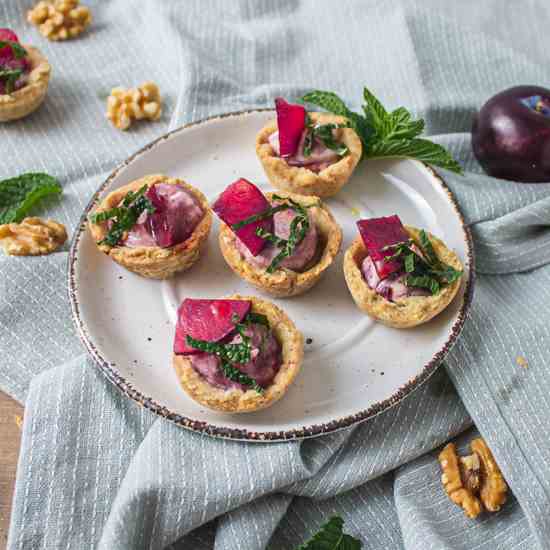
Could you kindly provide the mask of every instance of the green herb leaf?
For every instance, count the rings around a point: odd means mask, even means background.
[[[251,352],[252,350],[250,340],[245,334],[246,324],[255,323],[260,323],[269,326],[266,316],[250,312],[244,320],[244,324],[236,324],[236,329],[242,339],[242,343],[232,344],[224,344],[195,339],[188,335],[186,337],[186,341],[187,345],[204,352],[213,354],[219,357],[221,361],[221,367],[225,376],[231,380],[251,388],[261,394],[264,390],[254,379],[234,366],[233,364],[247,364],[251,359]]]
[[[414,272],[415,268],[415,254],[409,254],[405,256],[404,262],[405,272],[410,273]]]
[[[405,280],[406,285],[409,286],[429,289],[434,296],[440,291],[440,283],[434,278],[428,275],[418,276],[409,275]]]
[[[425,139],[416,138],[410,139],[388,140],[372,143],[367,154],[369,158],[391,157],[408,157],[458,173],[462,173],[462,168],[446,149],[440,145]]]
[[[283,239],[270,232],[266,231],[259,226],[256,230],[256,235],[272,243],[281,250],[265,271],[270,274],[277,270],[279,265],[286,257],[291,255],[306,235],[309,228],[309,218],[307,214],[307,209],[318,205],[316,204],[305,206],[287,197],[282,197],[274,194],[272,197],[274,201],[282,202],[282,204],[270,208],[263,212],[248,218],[231,226],[234,231],[238,230],[244,226],[266,218],[271,216],[276,212],[290,209],[294,210],[297,214],[291,223],[289,236],[288,240]]]
[[[23,73],[23,69],[5,69],[0,71],[0,80],[5,81],[5,90],[7,94],[12,93],[15,87],[16,83],[19,78]]]
[[[347,534],[343,533],[343,528],[344,522],[340,516],[332,516],[311,539],[299,546],[296,550],[359,550],[363,547],[361,541]]]
[[[275,207],[271,207],[260,213],[249,217],[241,221],[231,225],[232,230],[236,231],[247,225],[269,218],[277,212],[288,209],[288,205],[279,205]]]
[[[246,324],[258,324],[263,325],[269,328],[269,322],[266,316],[262,314],[260,314],[253,312],[249,312],[244,320],[245,325]]]
[[[58,181],[53,177],[44,173],[27,173],[16,177],[0,181],[0,224],[12,223],[13,222],[18,223],[27,215],[30,210],[38,201],[47,196],[61,194],[62,189]]]
[[[232,365],[222,360],[221,367],[226,377],[233,381],[249,387],[257,392],[257,393],[262,394],[264,390],[255,380]]]
[[[404,271],[410,275],[404,281],[409,286],[414,286],[429,289],[433,294],[437,294],[443,285],[447,285],[453,283],[461,277],[463,272],[458,270],[451,266],[442,262],[438,257],[426,232],[421,229],[419,237],[419,246],[422,256],[418,254],[413,248],[414,240],[410,240],[386,246],[381,250],[394,252],[383,257],[387,261],[391,261],[403,257]]]
[[[26,49],[17,42],[11,41],[0,41],[0,49],[3,49],[5,47],[10,47],[12,51],[15,58],[20,59],[28,55]]]
[[[405,107],[400,107],[389,113],[377,97],[368,89],[364,88],[363,94],[364,98],[363,115],[352,112],[338,96],[332,92],[316,90],[304,95],[301,100],[312,104],[338,115],[345,116],[362,141],[363,147],[363,158],[394,157],[408,157],[462,174],[462,168],[444,147],[428,140],[417,137],[424,131],[424,123],[423,119],[413,120],[410,112]]]
[[[90,221],[95,224],[102,223],[110,220],[114,220],[105,238],[98,242],[98,244],[104,244],[113,247],[117,246],[122,238],[125,232],[131,230],[144,210],[150,213],[154,213],[155,209],[150,200],[144,196],[149,186],[144,185],[136,192],[130,191],[127,193],[120,206],[115,207],[108,210],[96,213],[90,216]]]

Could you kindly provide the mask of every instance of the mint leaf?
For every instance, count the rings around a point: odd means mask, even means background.
[[[440,283],[434,278],[428,275],[418,276],[409,275],[405,281],[407,286],[425,288],[431,291],[432,295],[436,295],[440,289]]]
[[[311,539],[299,546],[296,550],[360,550],[363,544],[357,539],[349,535],[343,533],[343,526],[344,522],[342,518],[338,516],[334,516],[329,519]]]
[[[372,144],[368,153],[368,158],[391,157],[408,157],[458,173],[462,173],[462,168],[444,147],[428,140],[416,138],[414,139],[407,139],[384,141]]]
[[[12,223],[13,222],[18,223],[24,218],[35,204],[44,197],[52,195],[61,194],[62,189],[58,181],[53,177],[44,173],[27,173],[16,177],[0,181],[0,224]]]
[[[400,107],[389,113],[381,102],[368,88],[364,88],[363,93],[364,100],[363,115],[351,111],[335,93],[326,91],[316,90],[304,95],[301,101],[313,104],[337,115],[345,116],[362,141],[363,147],[363,158],[396,157],[405,157],[414,159],[461,174],[463,169],[445,148],[426,139],[419,138],[423,131],[425,125],[423,119],[413,120],[410,112],[405,107]]]
[[[351,112],[345,104],[343,100],[333,92],[322,91],[320,90],[316,90],[304,95],[301,99],[301,101],[312,104],[337,115],[348,117]]]
[[[300,101],[312,104],[332,113],[337,115],[346,117],[348,120],[352,129],[354,129],[364,144],[369,142],[373,133],[373,129],[364,117],[351,111],[345,104],[343,100],[333,92],[319,90],[315,90],[303,96]],[[365,156],[365,147],[363,153],[363,159]]]

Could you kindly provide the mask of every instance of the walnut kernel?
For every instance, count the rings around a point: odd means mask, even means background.
[[[115,127],[121,130],[127,130],[131,125],[134,119],[137,120],[145,119],[152,120],[158,120],[162,112],[162,102],[158,86],[152,82],[146,82],[137,88],[126,89],[119,87],[113,89],[107,101],[107,111],[106,115]]]
[[[489,448],[483,439],[477,438],[470,443],[471,450],[478,456],[482,466],[482,480],[480,496],[484,507],[489,511],[493,512],[499,510],[506,500],[508,487],[496,462]]]
[[[463,507],[467,516],[471,518],[477,517],[481,512],[483,508],[491,512],[498,511],[506,499],[507,487],[499,468],[494,459],[490,450],[482,438],[471,440],[470,447],[472,454],[465,457],[458,457],[454,444],[450,443],[443,449],[438,458],[443,472],[442,477],[442,482],[449,497],[453,502]]]
[[[481,511],[481,503],[475,494],[465,486],[463,479],[455,446],[453,443],[448,443],[439,455],[439,460],[443,473],[441,478],[446,492],[451,500],[462,507],[468,517],[473,518],[477,517]]]
[[[52,220],[43,220],[37,217],[29,217],[24,219],[21,223],[12,223],[0,225],[0,246],[2,246],[7,254],[20,256],[39,255],[48,254],[53,252],[63,245],[67,239],[67,233],[64,225]]]
[[[64,40],[74,38],[80,34],[88,27],[92,20],[91,12],[88,7],[79,5],[79,0],[42,0],[33,8],[27,13],[27,20],[31,23],[37,26],[41,34],[52,41]]]

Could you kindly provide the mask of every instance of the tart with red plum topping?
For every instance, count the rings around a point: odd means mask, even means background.
[[[318,197],[309,197],[286,193],[277,194],[271,193],[264,194],[252,183],[242,178],[227,187],[213,205],[213,210],[222,221],[219,236],[220,249],[227,263],[236,274],[259,289],[278,297],[294,296],[305,292],[315,285],[340,251],[342,232],[327,206]]]
[[[250,412],[268,407],[281,398],[288,389],[299,371],[303,356],[303,337],[294,324],[283,311],[270,302],[254,297],[234,295],[221,300],[185,299],[179,307],[174,346],[173,365],[182,387],[191,398],[210,409],[231,413]]]
[[[456,295],[460,287],[463,267],[456,254],[445,246],[441,240],[426,231],[402,224],[397,215],[387,217],[359,220],[358,225],[360,235],[346,251],[344,259],[344,272],[347,285],[359,309],[384,324],[396,328],[410,328],[427,322],[446,308]]]
[[[11,29],[0,29],[0,121],[8,121],[23,118],[37,109],[43,103],[48,87],[51,68],[45,56],[35,47],[20,44],[18,37]]]
[[[287,103],[283,98],[276,98],[275,103],[278,118],[267,123],[257,136],[256,143],[256,152],[269,180],[274,187],[283,191],[303,195],[312,195],[323,198],[333,196],[347,183],[362,155],[362,143],[355,131],[349,127],[346,118],[326,113],[307,112],[304,106]]]
[[[122,266],[135,273],[144,277],[156,279],[165,279],[189,268],[199,259],[202,244],[207,239],[211,227],[212,215],[206,198],[199,190],[180,179],[172,178],[160,174],[145,176],[111,192],[100,204],[90,219],[90,230],[100,250]]]

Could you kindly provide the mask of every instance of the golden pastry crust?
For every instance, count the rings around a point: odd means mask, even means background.
[[[122,246],[111,247],[105,244],[98,245],[99,249],[125,268],[141,276],[154,279],[166,279],[171,277],[176,273],[188,269],[199,259],[201,246],[208,237],[212,222],[212,216],[207,199],[200,191],[182,180],[175,178],[171,178],[161,174],[145,176],[113,191],[101,202],[95,213],[117,206],[123,199],[129,191],[137,191],[144,185],[150,187],[158,183],[179,184],[195,196],[200,203],[204,212],[204,216],[188,239],[170,248],[152,247],[137,247],[133,248]],[[92,236],[96,242],[101,241],[107,234],[106,223],[96,224],[89,222],[89,226]]]
[[[37,48],[27,45],[22,45],[27,51],[31,66],[31,70],[28,76],[28,81],[26,85],[10,94],[6,94],[0,95],[0,121],[2,122],[14,120],[22,118],[28,115],[37,109],[42,103],[45,97],[48,87],[51,67],[46,58]]]
[[[359,235],[346,252],[344,258],[344,274],[348,288],[358,308],[380,322],[388,326],[396,328],[410,328],[427,322],[446,308],[457,294],[461,283],[460,279],[442,288],[437,295],[424,297],[420,296],[403,298],[394,303],[385,299],[368,286],[362,274],[361,265],[367,255],[367,251]],[[462,270],[463,266],[455,253],[448,249],[442,241],[428,232],[427,234],[439,259],[458,270]],[[420,230],[410,226],[404,227],[415,242],[419,243]]]
[[[318,281],[326,269],[331,265],[341,246],[342,238],[342,231],[332,214],[326,205],[316,197],[309,197],[286,193],[278,193],[282,197],[288,197],[305,206],[313,204],[320,205],[309,209],[317,228],[322,249],[317,262],[309,269],[303,272],[299,272],[283,268],[277,270],[271,274],[247,261],[237,248],[235,242],[237,238],[235,234],[225,223],[221,223],[219,235],[219,243],[222,254],[228,265],[237,275],[264,292],[277,297],[289,297],[301,294],[312,288]],[[271,200],[273,193],[266,193],[266,197]]]
[[[318,197],[325,198],[333,196],[347,183],[362,155],[362,143],[355,131],[350,128],[339,129],[340,139],[349,149],[350,153],[317,174],[306,167],[299,167],[291,166],[283,159],[276,156],[267,138],[278,129],[276,120],[272,120],[266,124],[258,134],[256,140],[256,153],[271,184],[278,189],[288,192],[303,195],[313,195]],[[343,123],[347,120],[343,117],[329,114],[312,112],[308,114],[313,121],[323,124],[332,123]]]
[[[297,376],[303,359],[303,337],[289,317],[280,309],[271,302],[252,296],[231,295],[227,299],[251,301],[251,311],[266,316],[275,337],[281,346],[282,352],[282,364],[271,385],[261,394],[252,389],[244,391],[240,389],[222,389],[211,385],[196,371],[192,368],[190,359],[182,355],[173,355],[173,365],[182,387],[191,398],[203,405],[214,410],[231,413],[253,412],[270,406],[282,397]]]

